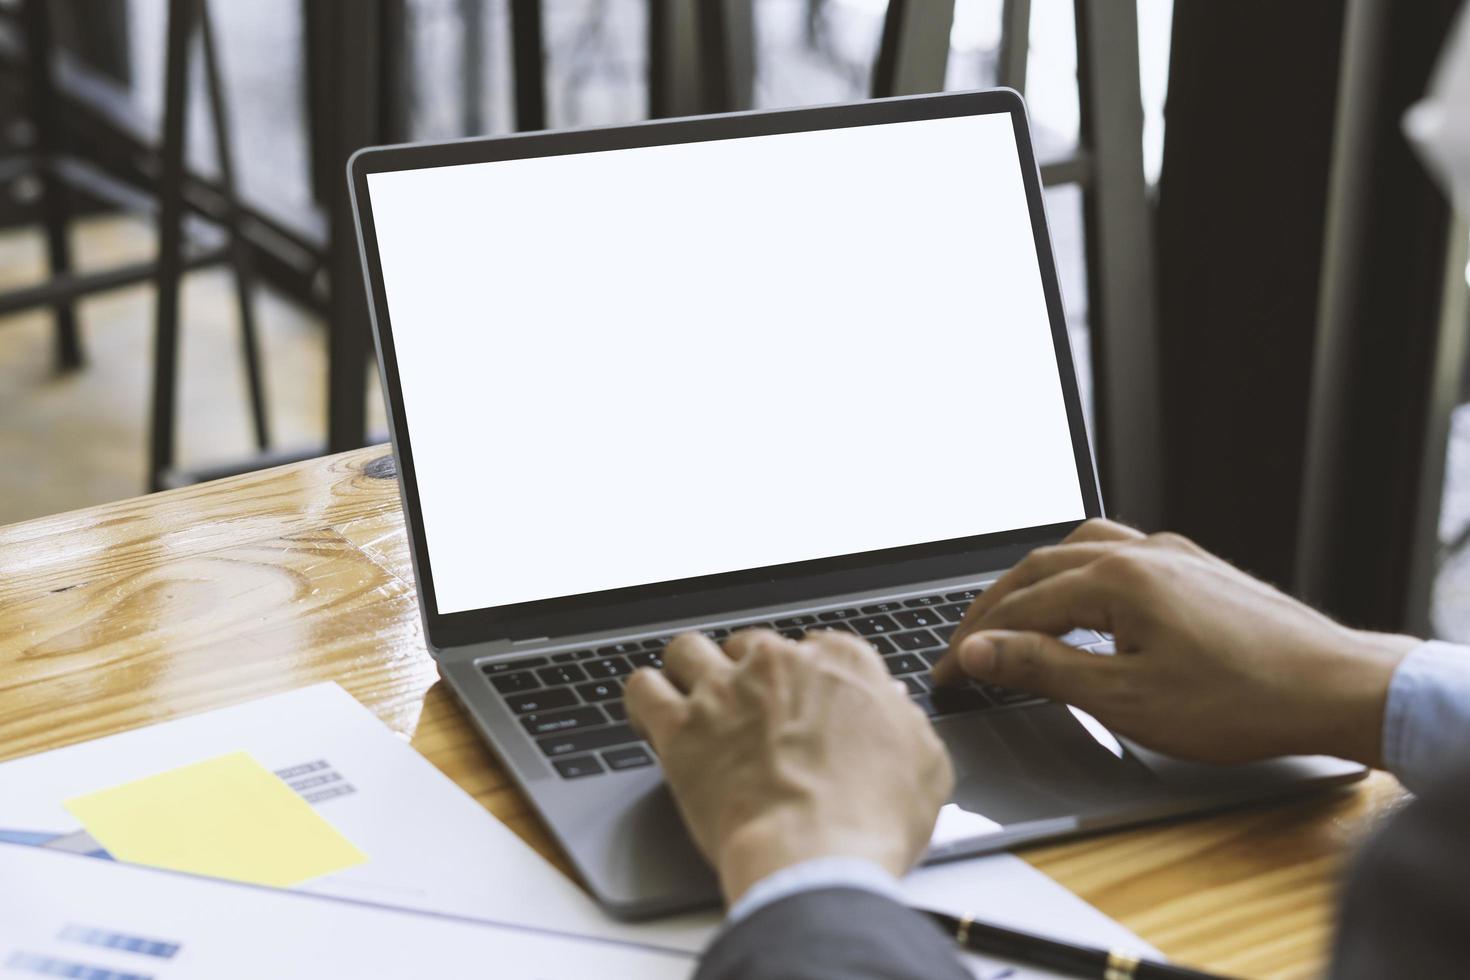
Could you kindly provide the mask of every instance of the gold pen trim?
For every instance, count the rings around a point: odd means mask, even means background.
[[[955,934],[955,938],[958,944],[962,947],[967,947],[970,929],[974,921],[974,914],[966,913],[959,920]]]
[[[1108,954],[1103,980],[1135,980],[1137,969],[1140,963],[1140,958],[1135,954],[1125,950],[1115,949]]]

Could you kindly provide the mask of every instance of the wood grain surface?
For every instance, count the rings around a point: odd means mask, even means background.
[[[563,870],[571,870],[490,752],[478,740],[441,682],[425,649],[395,480],[368,475],[367,465],[388,452],[377,447],[226,480],[0,528],[0,759],[16,757],[319,682],[336,680],[424,756]],[[1320,975],[1325,965],[1338,880],[1356,844],[1404,800],[1394,779],[1377,772],[1358,786],[1338,793],[1024,850],[1027,860],[1179,961],[1238,976],[1295,978]]]

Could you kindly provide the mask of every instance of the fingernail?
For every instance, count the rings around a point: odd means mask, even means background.
[[[981,634],[973,634],[964,640],[958,651],[960,662],[965,672],[973,676],[988,674],[993,666],[995,658],[995,644],[987,637]]]

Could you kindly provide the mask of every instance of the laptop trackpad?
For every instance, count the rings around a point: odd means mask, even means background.
[[[1051,703],[1028,708],[960,716],[940,720],[936,727],[951,752],[956,778],[954,801],[958,807],[1003,825],[1112,810],[1124,804],[1136,804],[1143,798],[1168,795],[1165,786],[1151,771],[1090,717],[1086,725],[1064,705]]]

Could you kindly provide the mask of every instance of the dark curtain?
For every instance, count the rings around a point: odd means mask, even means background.
[[[1344,2],[1340,0],[1177,0],[1174,11],[1164,153],[1158,191],[1157,225],[1167,524],[1257,574],[1286,585],[1291,577],[1318,294]]]
[[[1353,12],[1345,50],[1352,80],[1343,91],[1353,118],[1343,125],[1337,147],[1347,164],[1343,185],[1353,189],[1352,200],[1336,210],[1318,343],[1321,347],[1314,382],[1318,388],[1309,440],[1296,584],[1306,598],[1353,624],[1398,631],[1408,626],[1411,579],[1426,455],[1444,453],[1445,445],[1430,445],[1430,395],[1439,338],[1450,212],[1446,201],[1410,147],[1401,127],[1405,111],[1423,95],[1460,0],[1416,0],[1412,3],[1377,1]]]
[[[1459,0],[1364,0],[1379,26],[1344,55],[1346,0],[1178,0],[1175,7],[1165,150],[1158,200],[1167,512],[1170,525],[1256,573],[1300,593],[1351,624],[1402,629],[1407,612],[1407,583],[1444,263],[1448,210],[1401,134],[1402,112],[1421,96]],[[1338,242],[1347,228],[1357,245],[1323,266],[1342,57],[1358,86],[1343,109],[1351,115],[1352,196],[1341,204],[1330,231]],[[1331,323],[1318,323],[1325,274],[1337,298]],[[1317,355],[1324,344],[1333,345],[1327,366]]]

